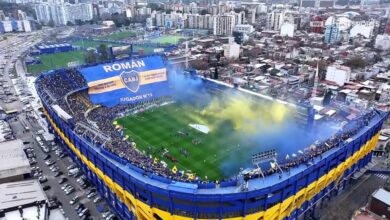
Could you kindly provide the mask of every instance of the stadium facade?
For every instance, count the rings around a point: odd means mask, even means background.
[[[328,199],[344,188],[349,182],[352,175],[371,161],[372,151],[376,146],[381,128],[388,115],[381,112],[376,112],[374,117],[356,134],[339,147],[333,148],[318,157],[314,158],[313,163],[309,166],[305,164],[292,168],[287,176],[285,172],[281,177],[277,174],[261,178],[249,180],[247,189],[243,190],[237,181],[228,182],[201,184],[185,183],[163,178],[136,167],[96,145],[87,137],[77,134],[70,123],[58,114],[42,92],[38,90],[43,106],[43,110],[49,124],[49,128],[66,147],[74,161],[81,166],[86,175],[97,188],[99,192],[122,219],[138,219],[143,220],[158,219],[229,219],[233,220],[244,219],[291,219],[302,218],[309,213],[314,213],[320,201]],[[40,75],[36,81],[36,89],[40,88],[38,84],[53,71]]]

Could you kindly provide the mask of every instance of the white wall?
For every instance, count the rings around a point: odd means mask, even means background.
[[[294,24],[289,23],[285,23],[281,25],[280,35],[283,36],[293,37],[294,35]]]
[[[30,21],[26,20],[23,20],[23,25],[25,33],[26,32],[31,32],[32,30],[31,31],[31,26]]]
[[[390,35],[377,35],[375,43],[375,47],[376,49],[385,50],[390,50]]]
[[[336,83],[337,85],[342,86],[347,82],[349,82],[351,75],[351,69],[348,67],[344,66],[332,65],[333,66],[328,66],[326,74],[326,80],[331,81]]]
[[[360,34],[366,38],[370,38],[372,34],[374,28],[375,27],[371,25],[367,25],[357,24],[352,27],[350,31],[350,37],[355,37],[359,34]]]
[[[225,44],[223,45],[224,49],[224,56],[228,59],[238,59],[240,54],[240,45],[239,45],[236,43],[232,43],[230,44]]]
[[[12,32],[13,31],[11,21],[2,21],[5,33],[6,32]]]

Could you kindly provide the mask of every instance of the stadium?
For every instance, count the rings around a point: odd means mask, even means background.
[[[388,117],[387,113],[372,109],[350,113],[346,107],[336,116],[319,124],[314,122],[314,110],[309,103],[292,103],[257,94],[243,89],[172,68],[159,56],[155,55],[72,69],[53,70],[39,75],[35,84],[50,129],[67,148],[73,160],[80,165],[87,176],[121,219],[300,219],[314,213],[323,200],[327,200],[341,191],[351,180],[351,176],[370,162],[383,123]]]

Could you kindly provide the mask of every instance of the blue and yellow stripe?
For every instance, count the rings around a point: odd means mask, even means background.
[[[298,209],[306,202],[312,200],[315,196],[332,183],[340,180],[346,170],[349,169],[360,160],[369,154],[376,146],[379,136],[379,131],[371,138],[368,141],[361,145],[360,149],[345,160],[319,178],[289,197],[283,201],[274,205],[266,210],[244,216],[231,218],[225,218],[229,220],[239,220],[276,219],[281,220],[291,215],[294,211]],[[107,187],[114,193],[121,202],[125,204],[130,211],[136,215],[137,219],[144,220],[155,219],[154,214],[156,214],[165,220],[186,220],[193,219],[186,217],[172,214],[168,212],[149,205],[139,200],[133,195],[113,180],[95,165],[84,155],[78,149],[64,134],[54,122],[46,110],[44,108],[44,113],[48,119],[51,125],[60,137],[81,161],[104,182]]]

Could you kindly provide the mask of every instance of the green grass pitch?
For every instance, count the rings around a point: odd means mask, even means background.
[[[151,40],[152,43],[169,44],[177,44],[179,40],[184,38],[185,37],[174,35],[163,35],[165,36],[161,36],[157,38]]]
[[[206,177],[211,180],[220,180],[226,177],[222,171],[221,164],[233,154],[237,157],[241,157],[244,161],[248,156],[246,152],[240,148],[238,135],[233,130],[232,126],[225,124],[224,129],[212,130],[207,134],[203,133],[189,126],[190,123],[195,123],[206,125],[212,127],[212,123],[217,123],[218,119],[202,115],[200,110],[195,109],[191,106],[176,104],[176,103],[145,111],[132,116],[128,116],[117,120],[118,124],[124,126],[124,133],[130,136],[136,143],[138,149],[150,155],[166,162],[171,169],[175,164],[178,169],[194,173],[202,178]],[[162,155],[163,148],[167,148],[170,154],[179,161],[175,163]],[[179,130],[188,133],[188,135],[178,135]],[[183,154],[183,149],[189,153],[187,155]],[[240,167],[237,167],[237,173]]]
[[[115,46],[120,46],[120,44],[110,43],[105,43],[99,42],[88,40],[77,40],[79,41],[74,41],[70,43],[75,46],[88,47],[96,48],[102,44],[106,44],[108,46],[106,47]]]
[[[50,70],[55,69],[67,67],[67,66],[69,62],[78,61],[80,65],[84,63],[84,51],[71,51],[67,52],[59,53],[47,54],[43,54],[35,57],[37,57],[43,62],[40,64],[27,65],[27,72],[34,74],[41,73],[41,72]]]
[[[122,31],[124,32],[119,32],[110,34],[105,36],[100,37],[100,39],[115,40],[122,40],[127,38],[136,36],[138,33],[139,32],[131,31]]]

